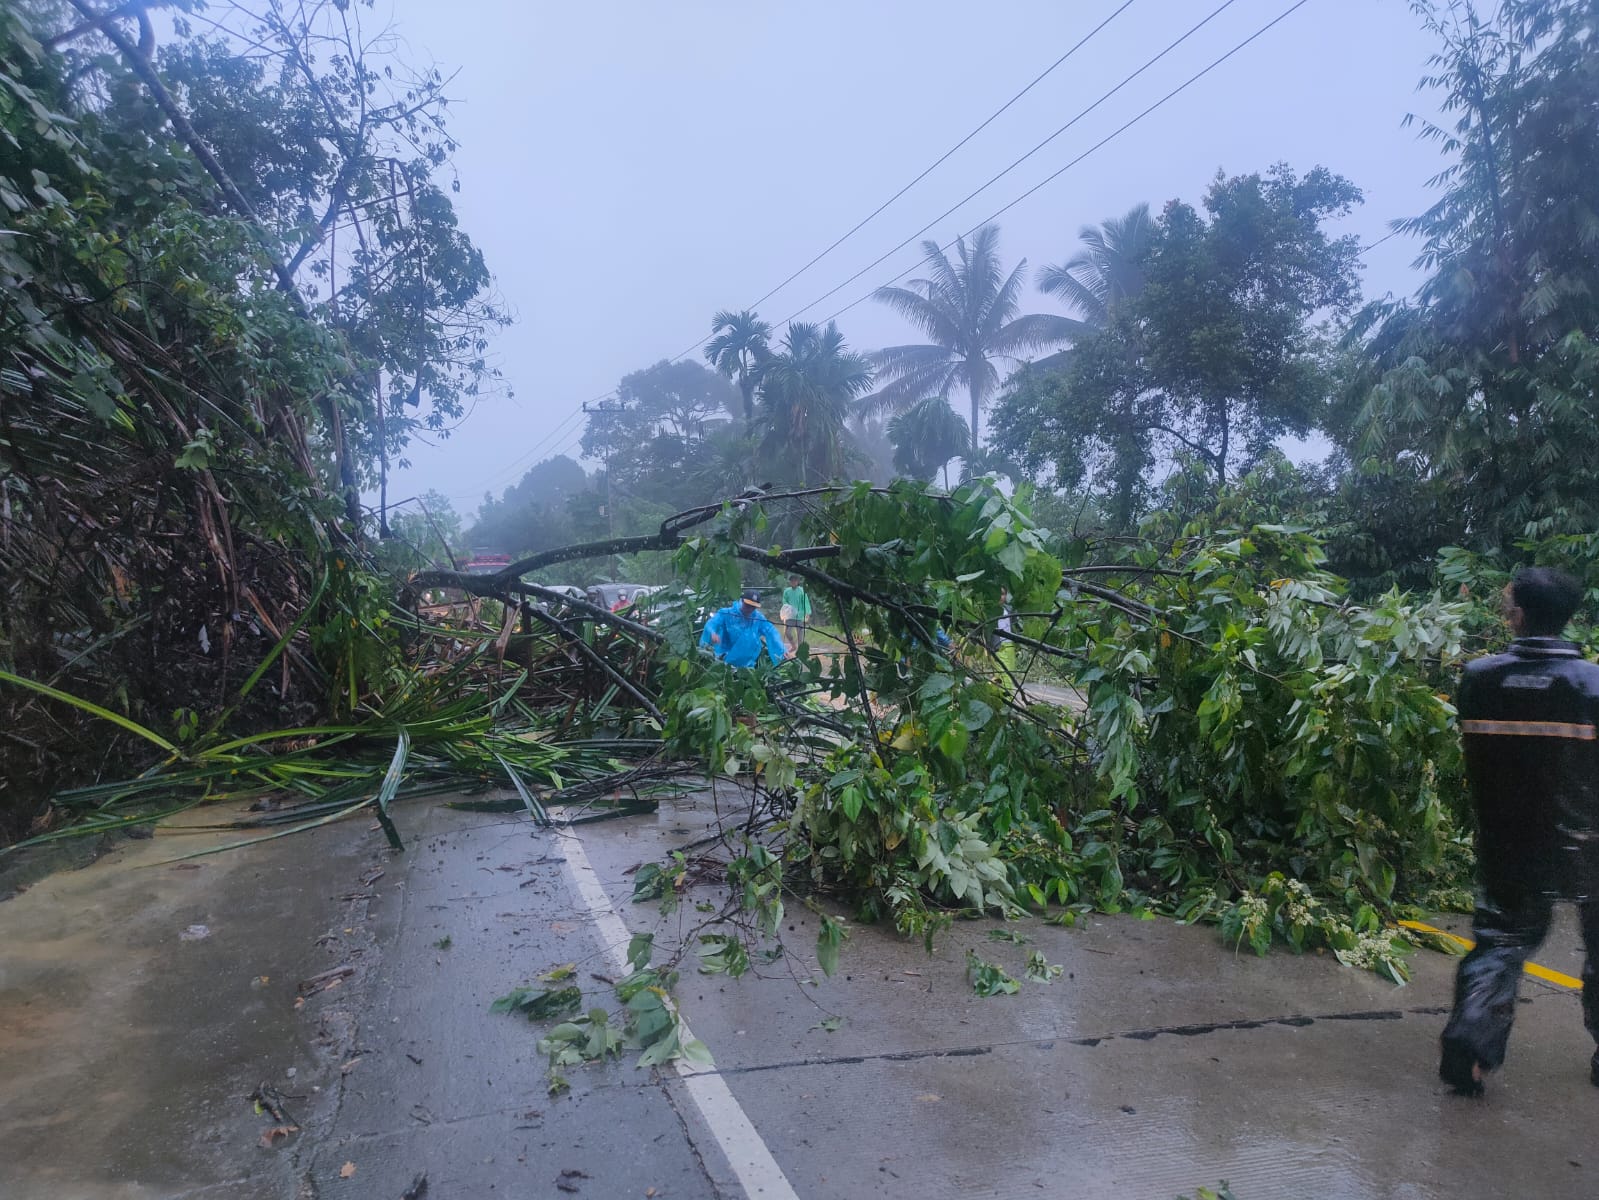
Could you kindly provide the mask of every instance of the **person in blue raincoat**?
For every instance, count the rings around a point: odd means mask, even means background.
[[[741,600],[718,611],[707,621],[698,645],[709,647],[717,658],[734,667],[747,668],[755,665],[764,646],[773,663],[780,663],[788,656],[780,631],[761,611],[758,593],[754,590],[744,591]]]

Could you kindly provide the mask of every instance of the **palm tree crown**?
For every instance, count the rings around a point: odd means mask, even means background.
[[[898,471],[913,478],[931,479],[941,470],[946,470],[945,483],[947,488],[947,463],[956,456],[971,457],[971,438],[965,420],[956,413],[942,397],[935,396],[918,402],[892,418],[888,425],[888,435],[894,447],[893,463]]]
[[[971,435],[974,446],[980,442],[981,407],[999,385],[1000,377],[994,359],[1020,360],[1020,355],[1067,340],[1076,321],[1044,314],[1017,315],[1026,264],[1024,259],[1006,276],[997,253],[998,227],[988,224],[977,231],[969,244],[963,237],[956,241],[957,260],[952,262],[936,242],[923,242],[930,277],[879,289],[873,298],[888,304],[928,336],[930,343],[884,348],[870,358],[880,378],[889,381],[865,401],[868,412],[900,411],[930,395],[946,397],[957,383],[967,391],[971,406]]]
[[[849,457],[844,425],[860,396],[870,389],[872,376],[866,358],[848,349],[836,324],[790,323],[780,350],[762,364],[760,377],[761,393],[762,454],[773,466],[795,468],[801,482],[841,478]]]
[[[772,327],[747,309],[738,313],[723,310],[716,313],[712,321],[714,335],[704,348],[704,356],[710,364],[729,378],[736,379],[742,397],[746,424],[752,423],[754,418],[754,395],[759,382],[761,368],[770,356],[769,343]]]
[[[1085,326],[1098,329],[1107,325],[1113,308],[1141,291],[1144,281],[1143,261],[1155,237],[1156,227],[1147,204],[1138,204],[1120,218],[1108,218],[1101,226],[1083,226],[1079,235],[1083,248],[1063,265],[1042,267],[1036,284],[1041,292],[1058,297],[1079,314]]]

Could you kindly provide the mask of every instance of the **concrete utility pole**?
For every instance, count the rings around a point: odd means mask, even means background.
[[[602,414],[606,418],[602,427],[602,450],[606,482],[605,514],[607,518],[607,538],[614,538],[614,509],[611,464],[614,430],[609,416],[626,410],[626,403],[621,398],[592,404],[585,402],[581,408],[587,414]],[[619,570],[619,557],[612,555],[612,580],[616,583]]]

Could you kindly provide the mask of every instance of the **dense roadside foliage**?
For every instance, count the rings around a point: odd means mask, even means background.
[[[1504,0],[1492,19],[1414,4],[1443,44],[1426,84],[1440,92],[1447,126],[1422,122],[1422,135],[1450,158],[1438,177],[1441,194],[1434,206],[1399,227],[1419,239],[1429,277],[1412,301],[1371,304],[1350,332],[1361,353],[1350,396],[1359,407],[1353,450],[1377,472],[1396,471],[1443,483],[1464,516],[1475,549],[1497,549],[1521,538],[1592,532],[1599,520],[1599,446],[1594,418],[1599,359],[1599,7],[1594,1]]]
[[[390,396],[394,420],[374,406],[374,385],[415,392],[415,350],[400,383],[395,344],[429,347],[421,388],[447,416],[482,375],[480,335],[463,330],[487,276],[437,190],[422,186],[413,162],[380,178],[409,185],[414,205],[402,227],[376,223],[368,258],[345,251],[338,298],[317,305],[315,280],[329,278],[334,219],[374,188],[379,175],[295,167],[294,155],[379,137],[381,108],[342,128],[350,103],[309,113],[312,97],[335,85],[307,66],[286,71],[273,93],[256,59],[229,59],[223,43],[185,41],[163,60],[177,72],[185,53],[207,60],[206,145],[196,140],[179,101],[150,82],[153,28],[134,5],[96,33],[66,5],[37,0],[0,8],[0,670],[98,703],[171,741],[342,717],[394,683],[386,623],[393,587],[368,567],[355,486],[377,453],[403,445],[408,401]],[[36,689],[0,691],[0,841],[56,816],[40,805],[47,791],[120,775],[145,751],[129,729],[91,723],[83,708],[48,700]],[[248,198],[201,150],[244,170],[249,142]],[[256,39],[292,60],[304,29]],[[329,215],[306,220],[320,178],[335,199]],[[426,279],[394,269],[415,257],[428,262]],[[375,62],[345,62],[342,69],[374,73]],[[258,128],[250,123],[269,109],[281,118]],[[446,147],[422,155],[428,170]],[[297,102],[277,104],[291,83]]]

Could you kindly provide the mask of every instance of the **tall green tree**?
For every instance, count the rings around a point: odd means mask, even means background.
[[[702,439],[692,445],[685,459],[683,477],[690,495],[706,498],[735,495],[758,482],[758,440],[745,423],[723,422],[710,429]]]
[[[948,487],[947,466],[952,457],[970,453],[971,441],[969,428],[941,397],[930,397],[893,416],[888,425],[888,435],[894,447],[893,462],[898,472],[909,477],[931,481],[942,469],[946,473],[944,483]]]
[[[385,550],[393,565],[407,571],[421,569],[456,569],[461,560],[457,557],[465,547],[461,518],[448,498],[435,490],[429,490],[413,501],[399,508],[390,519],[390,535]]]
[[[805,484],[843,479],[850,462],[850,440],[845,426],[860,398],[871,387],[872,373],[866,358],[850,350],[836,324],[794,323],[786,330],[780,348],[763,367],[758,421],[761,459],[776,477]]]
[[[1204,198],[1203,211],[1175,200],[1162,211],[1143,261],[1144,286],[1137,293],[1109,307],[1106,326],[1077,341],[1059,371],[1026,371],[996,412],[996,445],[1070,489],[1090,481],[1116,493],[1110,507],[1122,522],[1131,521],[1156,470],[1184,457],[1194,459],[1218,486],[1286,434],[1304,434],[1321,419],[1329,387],[1326,344],[1313,320],[1325,314],[1346,312],[1358,297],[1356,240],[1328,236],[1323,223],[1348,212],[1361,198],[1354,185],[1320,167],[1300,178],[1283,164],[1262,175],[1218,176]]]
[[[364,482],[375,482],[416,431],[444,431],[460,420],[470,402],[504,385],[488,353],[489,337],[509,322],[481,251],[459,225],[451,197],[460,181],[442,181],[457,145],[448,130],[448,79],[435,65],[417,66],[396,55],[393,30],[371,19],[373,0],[315,6],[213,0],[199,15],[174,17],[176,39],[158,48],[153,59],[175,105],[262,229],[265,246],[284,269],[278,286],[293,291],[345,337],[364,385],[359,402],[336,414]],[[73,45],[94,63],[95,40],[89,37]]]
[[[148,57],[156,36],[141,11],[118,5],[117,47],[66,5],[0,2],[0,526],[0,664],[162,731],[173,732],[178,710],[246,729],[335,705],[329,677],[364,687],[373,655],[354,643],[349,608],[377,585],[348,543],[359,531],[328,501],[334,478],[326,413],[353,403],[360,380],[343,339],[278,282],[260,224],[238,210],[153,100]],[[147,748],[69,706],[6,688],[0,705],[0,838],[31,819],[41,795],[116,771]],[[350,665],[346,676],[291,652],[270,687],[250,688],[283,630],[310,629],[323,665]]]
[[[1599,170],[1599,3],[1594,0],[1504,0],[1487,20],[1467,5],[1412,4],[1443,45],[1424,84],[1440,93],[1451,126],[1421,122],[1421,133],[1451,160],[1434,179],[1442,194],[1428,211],[1396,227],[1423,240],[1420,263],[1432,271],[1412,301],[1369,306],[1354,330],[1371,364],[1355,389],[1364,406],[1356,452],[1376,468],[1401,461],[1405,470],[1446,486],[1466,518],[1469,539],[1482,549],[1505,545],[1521,537],[1593,531],[1599,516]]]
[[[895,310],[930,339],[925,343],[887,347],[869,358],[880,385],[864,406],[872,413],[900,412],[930,395],[948,397],[955,387],[964,390],[970,403],[970,426],[973,445],[981,444],[981,407],[997,391],[1001,378],[998,362],[1020,363],[1023,355],[1063,342],[1071,333],[1067,319],[1047,314],[1019,314],[1021,292],[1025,281],[1026,259],[1005,273],[998,252],[999,227],[989,224],[976,231],[970,242],[957,238],[955,261],[933,240],[922,243],[929,276],[876,290],[874,298]]]
[[[565,455],[557,455],[532,465],[517,483],[504,489],[498,498],[486,495],[470,531],[465,536],[466,545],[515,555],[558,546],[574,538],[574,530],[568,513],[570,502],[593,491],[593,483],[577,462]]]
[[[728,310],[717,311],[712,320],[713,336],[704,349],[705,358],[716,370],[736,381],[743,404],[743,415],[747,426],[752,424],[755,416],[754,399],[763,367],[771,355],[770,346],[771,326],[746,309],[735,314]]]
[[[691,473],[704,468],[703,442],[727,429],[740,406],[737,395],[724,377],[692,360],[664,361],[628,374],[618,384],[616,401],[596,408],[590,414],[581,445],[586,458],[607,463],[619,509],[628,498],[655,505],[684,508],[704,497],[690,482]]]

